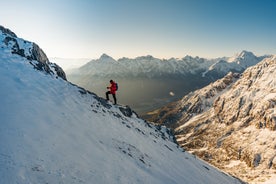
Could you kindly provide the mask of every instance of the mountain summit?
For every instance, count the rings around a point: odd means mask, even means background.
[[[1,101],[0,114],[1,118],[0,127],[0,173],[1,183],[115,183],[193,183],[197,184],[204,183],[218,184],[223,183],[230,184],[243,182],[220,171],[181,149],[174,141],[174,137],[167,128],[160,126],[154,126],[141,119],[128,107],[120,105],[115,106],[94,94],[68,82],[52,72],[48,73],[43,69],[39,70],[33,65],[40,62],[27,57],[32,44],[28,42],[30,47],[19,47],[24,54],[12,53],[12,49],[16,43],[21,43],[19,38],[9,44],[3,43],[3,39],[8,35],[1,30],[0,35],[1,40],[0,55],[0,74],[1,86],[0,95]]]
[[[228,62],[232,63],[236,63],[236,64],[240,65],[245,68],[252,66],[256,64],[262,60],[263,58],[263,56],[259,58],[252,53],[253,52],[245,51],[240,52],[242,53],[237,54],[234,56],[228,59]]]
[[[206,72],[204,72],[204,76],[217,76],[222,77],[229,72],[236,72],[240,73],[247,69],[249,67],[254,65],[258,63],[265,58],[269,57],[271,56],[258,56],[260,57],[255,56],[252,52],[247,51],[243,51],[229,58],[225,58],[218,60],[219,61],[215,63],[210,66]]]
[[[96,61],[103,62],[116,62],[116,60],[106,54],[102,54],[101,57]]]

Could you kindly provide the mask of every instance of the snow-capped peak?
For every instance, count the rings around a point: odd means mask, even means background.
[[[240,73],[244,71],[245,69],[258,63],[265,58],[269,57],[271,56],[262,56],[258,57],[256,56],[251,52],[243,50],[243,51],[231,57],[227,58],[225,57],[220,59],[215,63],[208,68],[203,74],[204,77],[207,74],[218,73],[216,74],[222,73],[226,73],[230,71],[234,72],[238,72]],[[220,75],[223,76],[225,75]]]
[[[258,63],[259,61],[259,59],[251,52],[243,50],[243,51],[237,54],[232,57],[231,56],[228,60],[228,62],[232,63],[236,63],[242,66],[247,67],[252,66]]]
[[[102,54],[100,58],[97,60],[100,62],[115,62],[117,61],[110,56],[104,53],[105,54]]]
[[[244,50],[240,53],[239,53],[238,57],[242,58],[251,57],[255,57],[255,54],[254,56],[253,52],[248,51]]]

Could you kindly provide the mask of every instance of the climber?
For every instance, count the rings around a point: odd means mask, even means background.
[[[109,100],[109,94],[112,94],[114,101],[114,105],[118,104],[117,103],[116,94],[117,89],[118,91],[117,83],[116,83],[112,80],[110,80],[110,86],[106,88],[110,90],[106,92],[106,100]]]

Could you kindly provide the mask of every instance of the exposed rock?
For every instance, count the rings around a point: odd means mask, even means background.
[[[3,33],[8,35],[12,37],[17,37],[15,33],[8,29],[0,25],[0,29],[2,32]]]
[[[257,167],[260,163],[261,159],[261,155],[260,154],[256,154],[254,155],[253,164],[251,164],[255,167]]]
[[[54,69],[57,75],[62,78],[62,79],[67,80],[66,75],[62,68],[58,65],[55,63],[51,63],[51,65]]]
[[[132,110],[129,106],[119,106],[119,110],[126,116],[128,117],[132,117],[132,116],[134,113],[136,117],[138,117],[137,113]]]

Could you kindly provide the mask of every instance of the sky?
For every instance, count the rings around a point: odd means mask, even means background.
[[[116,59],[123,57],[135,58],[139,56],[150,55],[159,58],[181,58],[187,55],[211,58],[226,56],[231,56],[243,50],[251,51],[257,55],[276,54],[276,0],[270,0],[7,0],[0,0],[0,24],[16,33],[18,37],[37,43],[49,57],[74,58],[99,58],[104,52]]]

